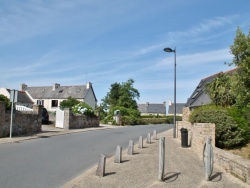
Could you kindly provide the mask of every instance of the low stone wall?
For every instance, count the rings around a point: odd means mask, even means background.
[[[202,153],[205,142],[205,140],[207,136],[211,136],[212,140],[213,147],[215,147],[215,124],[209,123],[197,123],[191,124],[190,122],[184,121],[177,121],[176,124],[176,128],[177,138],[180,139],[181,139],[181,133],[180,129],[182,128],[186,128],[188,131],[188,144],[195,150]]]
[[[216,164],[217,164],[236,177],[240,179],[250,185],[250,160],[245,159],[240,156],[234,154],[218,148],[215,148],[214,151],[214,159]]]
[[[74,115],[70,109],[64,109],[64,129],[77,129],[93,127],[98,127],[99,125],[99,118],[97,117],[88,117],[84,115]]]
[[[18,111],[14,111],[13,115],[12,132],[12,136],[25,135],[25,134],[36,133],[41,132],[42,120],[42,106],[40,106],[34,105],[33,110],[34,111],[26,111],[22,112]],[[4,102],[0,102],[0,138],[3,137],[8,137],[10,134],[10,130],[11,112],[6,112],[5,108],[5,104]]]
[[[205,123],[199,123],[191,124],[190,122],[184,121],[177,121],[176,124],[176,128],[177,138],[181,140],[181,134],[180,130],[183,126],[183,128],[187,128],[188,132],[188,142],[190,147],[201,155],[199,156],[202,157],[203,149],[205,142],[206,136],[211,136],[212,138],[212,142],[214,150],[214,160],[216,164],[223,168],[228,172],[250,185],[250,161],[239,156],[221,149],[215,147],[215,124]]]

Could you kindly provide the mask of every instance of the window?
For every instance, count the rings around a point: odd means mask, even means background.
[[[42,105],[43,107],[44,103],[44,100],[37,100],[37,105]]]
[[[52,107],[58,107],[58,100],[52,100],[51,108]]]

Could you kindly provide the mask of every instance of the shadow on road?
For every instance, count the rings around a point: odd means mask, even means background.
[[[210,181],[215,182],[219,182],[222,178],[222,172],[216,172],[215,174],[210,177]]]

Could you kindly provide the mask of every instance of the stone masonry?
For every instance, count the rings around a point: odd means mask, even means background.
[[[13,114],[12,135],[17,136],[26,134],[35,133],[41,132],[42,120],[42,106],[40,106],[34,105],[33,110],[33,111],[26,112],[14,111]],[[11,112],[5,110],[5,102],[0,102],[0,138],[3,137],[8,137],[10,134],[10,130]]]

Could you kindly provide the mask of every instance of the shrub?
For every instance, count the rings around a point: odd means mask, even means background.
[[[80,103],[80,101],[71,97],[68,97],[67,100],[63,100],[60,104],[60,108],[62,109],[67,108],[71,108],[76,105]]]
[[[234,120],[229,114],[225,108],[212,106],[204,106],[194,110],[191,114],[189,120],[192,123],[196,122],[197,123],[215,123],[216,127],[215,134],[215,143],[217,147],[222,148],[230,148],[238,146],[245,143],[246,139],[244,137],[244,130],[240,128]]]
[[[174,124],[174,116],[167,116],[166,119],[166,123],[169,124]],[[180,116],[176,116],[176,121],[182,121],[182,117]]]
[[[72,108],[72,112],[75,114],[83,114],[89,116],[94,116],[94,112],[90,106],[85,103],[81,102],[78,104],[73,106]]]
[[[2,101],[6,103],[6,110],[10,110],[11,108],[11,103],[9,99],[4,95],[0,94],[0,101]]]

